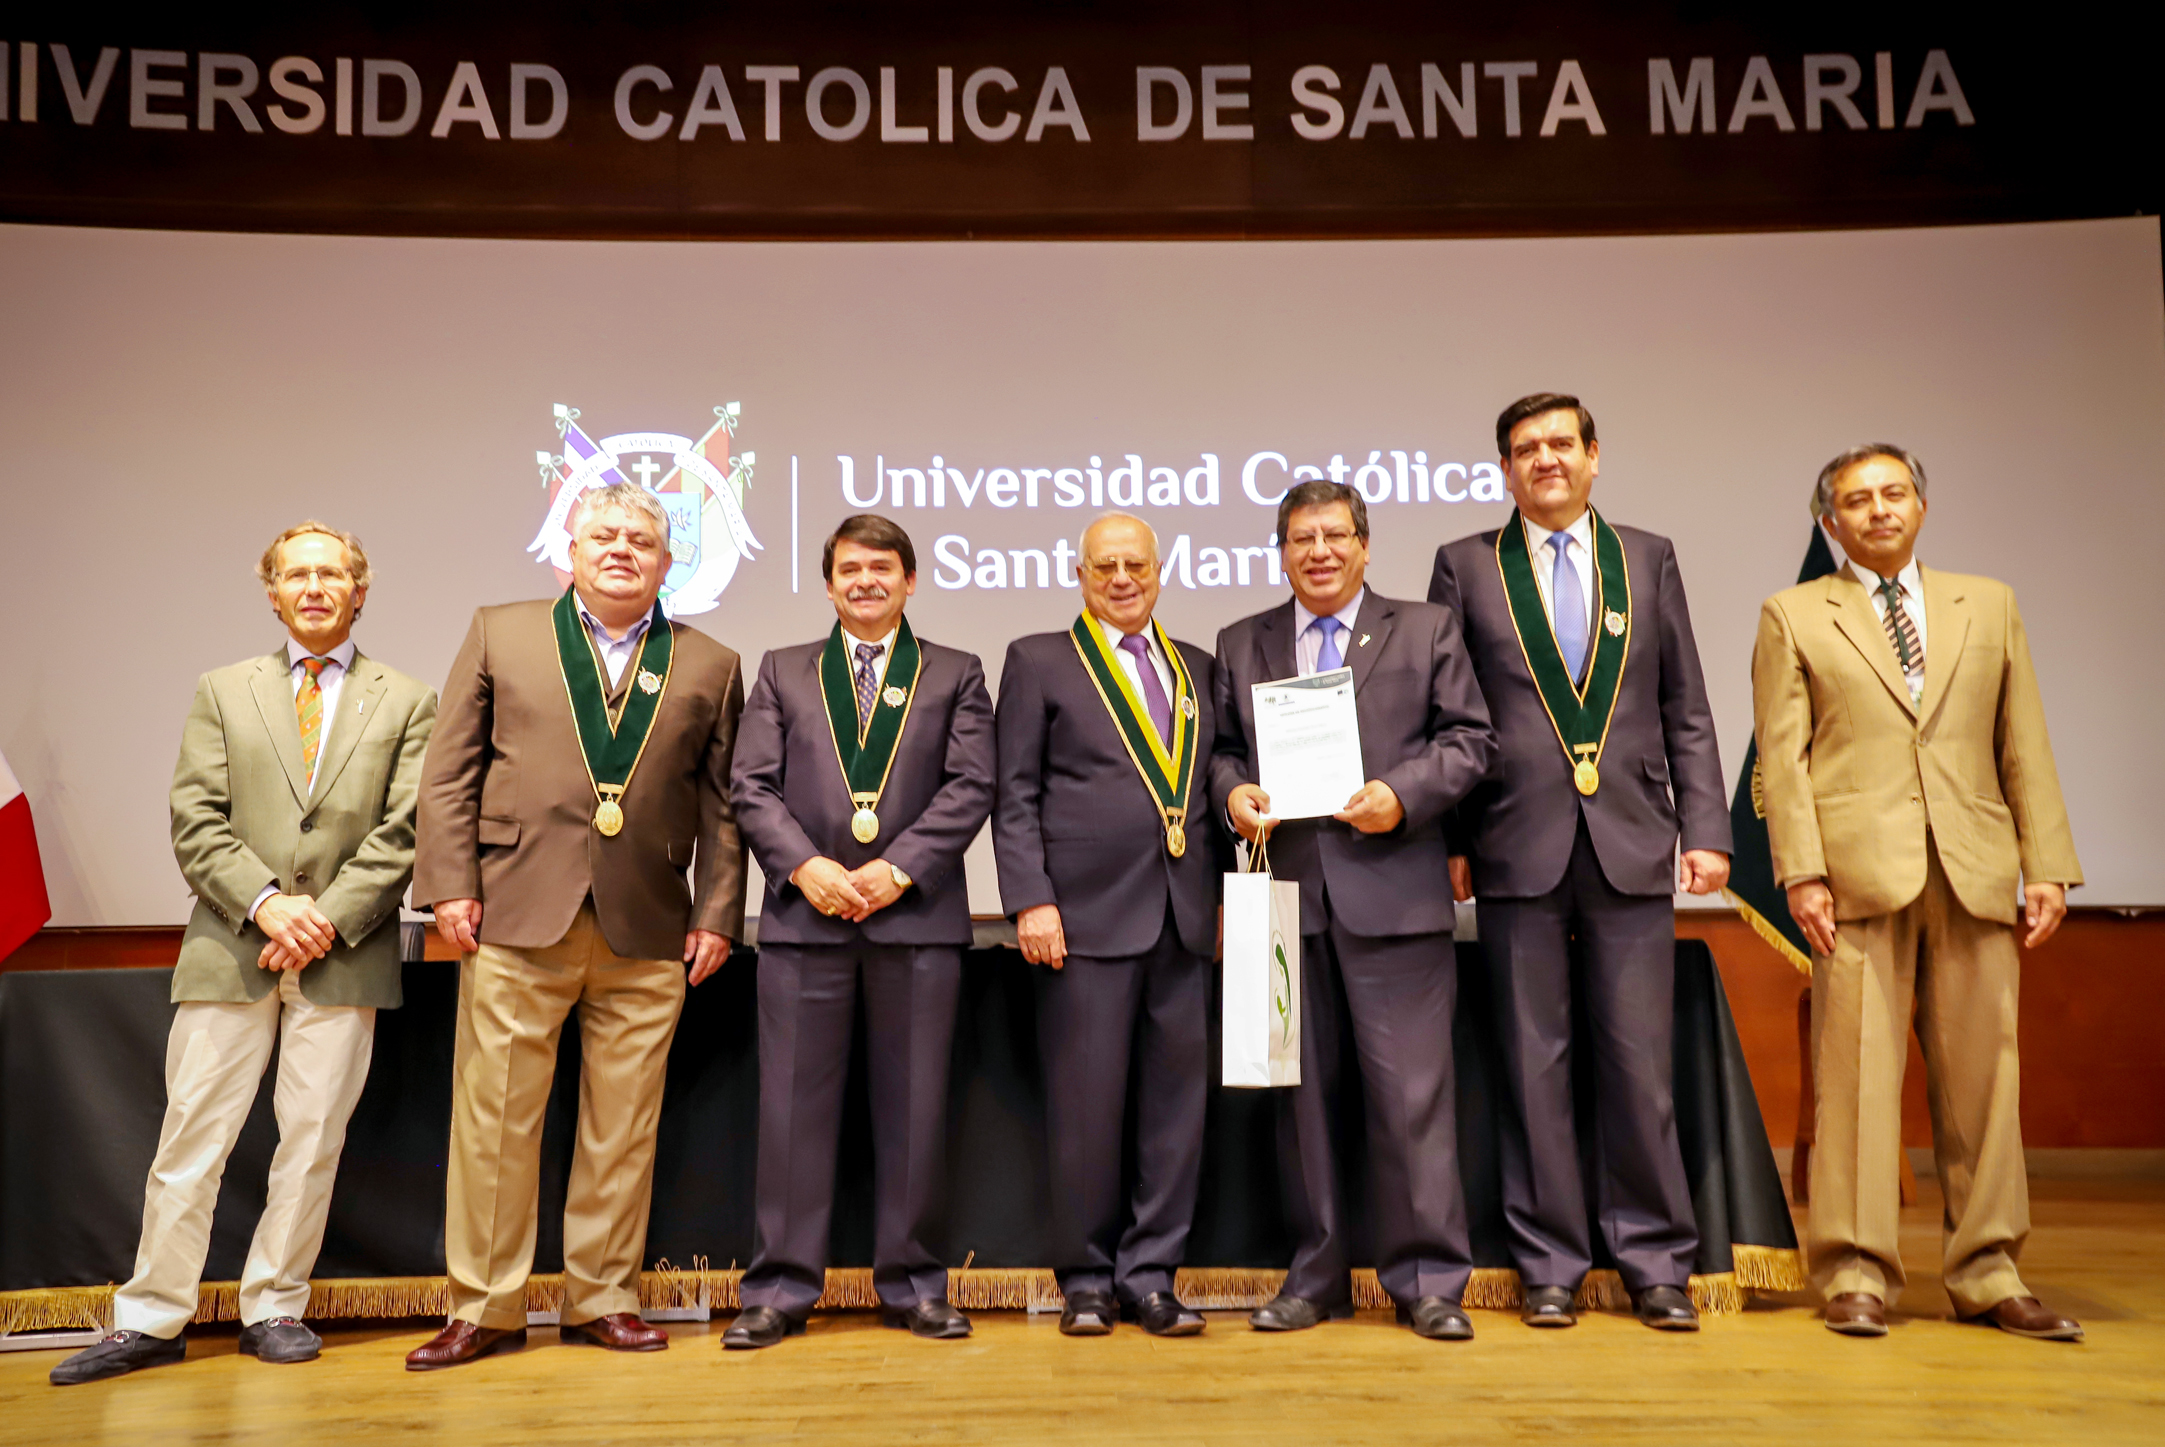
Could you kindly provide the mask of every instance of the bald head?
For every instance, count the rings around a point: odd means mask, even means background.
[[[1142,632],[1152,616],[1160,589],[1157,543],[1154,532],[1146,522],[1129,514],[1112,513],[1097,519],[1082,533],[1080,579],[1086,609],[1102,623],[1127,635]]]

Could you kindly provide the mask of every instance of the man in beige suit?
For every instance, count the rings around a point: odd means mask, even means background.
[[[223,1170],[276,1044],[280,1053],[274,1100],[280,1138],[240,1288],[240,1351],[274,1363],[309,1361],[322,1344],[302,1322],[348,1120],[369,1073],[376,1010],[401,1004],[398,908],[412,870],[416,791],[437,705],[431,689],[358,653],[349,633],[370,588],[370,567],[358,539],[311,520],[280,533],[258,563],[258,575],[290,638],[279,652],[204,674],[187,721],[171,794],[171,827],[179,868],[197,898],[171,982],[177,1009],[165,1058],[169,1101],[149,1177],[136,1271],[115,1297],[114,1333],[54,1368],[51,1381],[67,1386],[184,1358]]]
[[[686,988],[718,970],[742,929],[745,870],[728,784],[743,693],[738,655],[696,629],[669,621],[656,601],[668,564],[669,518],[653,493],[622,482],[585,493],[569,514],[573,584],[560,598],[480,609],[452,669],[422,782],[414,897],[433,904],[440,934],[463,952],[444,1233],[451,1306],[445,1329],[406,1359],[412,1371],[446,1367],[524,1345],[527,1281],[535,1252],[541,1129],[565,1016],[578,1009],[583,1053],[579,1123],[565,1209],[562,1339],[624,1350],[663,1350],[667,1335],[639,1319],[639,1289],[666,1059]]]
[[[1812,1010],[1817,1139],[1811,1160],[1808,1254],[1830,1329],[1849,1335],[1884,1336],[1886,1301],[1905,1281],[1897,1250],[1901,1089],[1912,1010],[1927,1069],[1938,1173],[1946,1198],[1942,1278],[1958,1314],[2027,1337],[2078,1341],[2082,1328],[2031,1297],[2015,1267],[2030,1221],[2017,1103],[2018,899],[2026,948],[2042,944],[2065,917],[2065,888],[2082,882],[2022,624],[2011,589],[1987,578],[1921,570],[1913,553],[1926,508],[1924,469],[1902,449],[1875,444],[1843,452],[1820,473],[1811,511],[1849,558],[1842,570],[1777,594],[1764,605],[1753,661],[1756,731],[1775,875],[1814,951]]]

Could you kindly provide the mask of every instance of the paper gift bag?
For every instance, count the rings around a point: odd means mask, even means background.
[[[1291,1086],[1300,1084],[1300,937],[1298,882],[1275,880],[1269,872],[1266,852],[1258,849],[1250,871],[1224,876],[1223,1039],[1222,1083],[1229,1088]]]

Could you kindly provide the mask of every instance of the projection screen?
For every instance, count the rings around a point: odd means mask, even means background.
[[[1500,407],[1534,389],[1576,391],[1596,415],[1603,452],[1594,501],[1610,516],[1675,538],[1732,784],[1750,733],[1748,660],[1760,600],[1793,581],[1808,540],[1807,495],[1820,464],[1855,441],[1893,441],[1921,455],[1931,477],[1923,562],[2010,580],[2022,603],[2088,883],[2073,904],[2165,904],[2156,539],[2165,535],[2165,338],[2157,220],[1968,229],[1503,241],[654,244],[338,238],[0,227],[0,437],[13,543],[0,583],[1,748],[32,799],[59,926],[177,923],[189,901],[168,849],[166,799],[181,721],[201,671],[276,647],[282,635],[250,570],[272,533],[306,515],[358,532],[377,575],[356,635],[364,651],[438,684],[476,606],[557,591],[546,554],[551,488],[578,467],[581,439],[626,475],[675,494],[684,525],[672,605],[746,656],[825,633],[820,541],[846,513],[877,507],[911,531],[921,560],[912,616],[924,636],[980,653],[994,682],[1011,637],[1065,626],[1077,611],[1073,541],[1098,510],[1124,506],[1154,523],[1169,566],[1161,616],[1175,634],[1209,647],[1222,624],[1280,601],[1270,505],[1291,475],[1338,474],[1372,498],[1374,588],[1420,598],[1436,545],[1506,518],[1491,429]],[[974,909],[999,912],[988,842],[969,861]]]

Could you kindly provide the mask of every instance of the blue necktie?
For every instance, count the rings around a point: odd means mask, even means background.
[[[1343,652],[1337,637],[1343,630],[1344,626],[1335,616],[1324,616],[1316,619],[1313,626],[1321,632],[1322,638],[1315,669],[1317,673],[1330,672],[1343,666]]]
[[[1587,618],[1585,596],[1577,571],[1567,557],[1568,534],[1556,531],[1546,541],[1555,554],[1551,593],[1552,622],[1558,646],[1570,676],[1575,681],[1579,679],[1587,652]]]

